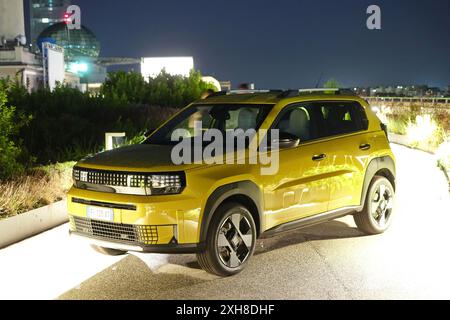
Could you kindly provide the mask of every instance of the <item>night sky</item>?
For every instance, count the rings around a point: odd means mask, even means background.
[[[333,77],[345,86],[359,86],[409,84],[425,84],[443,87],[450,85],[450,0],[382,0],[374,1],[358,0],[321,1],[285,0],[273,1],[257,0],[237,1],[191,0],[187,1],[119,0],[72,0],[82,8],[82,23],[91,29],[98,37],[102,44],[102,56],[125,56],[130,57],[153,56],[194,56],[197,68],[205,75],[212,75],[221,80],[232,80],[234,85],[244,82],[254,82],[258,88],[283,88],[314,87],[322,72],[324,81]],[[380,5],[382,12],[382,30],[369,31],[366,27],[366,8],[372,4]]]

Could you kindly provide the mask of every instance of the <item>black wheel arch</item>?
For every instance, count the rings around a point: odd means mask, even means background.
[[[206,239],[209,227],[214,213],[220,205],[228,201],[238,202],[247,208],[253,216],[257,230],[257,237],[262,233],[263,211],[263,198],[260,190],[254,182],[250,181],[241,181],[222,186],[216,189],[207,200],[202,216],[200,234],[200,242],[204,242]]]
[[[381,157],[377,158],[371,160],[366,170],[361,198],[361,211],[364,206],[367,195],[370,185],[372,181],[375,176],[382,176],[388,179],[391,183],[395,191],[396,187],[396,169],[394,160],[390,156]]]

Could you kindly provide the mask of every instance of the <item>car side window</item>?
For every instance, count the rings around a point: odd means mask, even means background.
[[[368,122],[364,110],[360,104],[356,102],[324,102],[318,104],[323,118],[324,128],[322,136],[332,136],[352,133],[368,129]]]
[[[275,123],[273,129],[278,129],[282,133],[287,133],[297,137],[300,139],[300,143],[308,142],[317,138],[317,129],[313,123],[314,119],[314,115],[313,110],[311,105],[299,105],[295,106],[289,107],[281,113],[277,123]]]

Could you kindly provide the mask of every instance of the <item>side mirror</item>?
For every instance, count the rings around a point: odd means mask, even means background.
[[[147,138],[151,135],[157,130],[155,129],[150,129],[146,131],[145,132],[144,134],[145,138]]]
[[[288,149],[297,147],[300,143],[300,139],[296,136],[286,132],[280,132],[279,139],[272,139],[271,144],[271,145],[266,148],[266,152],[272,150],[274,145],[278,145],[279,150]]]
[[[278,143],[279,147],[280,150],[284,149],[288,149],[297,147],[300,143],[300,139],[296,136],[289,133],[284,132],[280,132],[279,140],[277,142],[276,140],[271,143]]]

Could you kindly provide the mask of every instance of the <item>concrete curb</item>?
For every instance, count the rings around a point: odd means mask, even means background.
[[[13,217],[0,220],[0,249],[4,248],[8,246],[58,226],[67,222],[68,220],[68,216],[66,208],[66,200],[63,200],[44,207],[39,208]]]
[[[406,135],[401,135],[397,134],[389,133],[389,139],[391,143],[393,143],[407,147],[413,149],[426,152],[431,154],[435,154],[437,150],[433,150],[432,148],[427,149],[416,147],[412,147],[408,138]]]
[[[395,144],[404,146],[412,149],[421,151],[426,152],[431,154],[435,154],[435,151],[430,148],[429,150],[425,150],[420,148],[413,148],[409,145],[409,141],[405,135],[401,135],[390,133],[389,134],[389,138],[390,142]],[[450,190],[450,171],[446,172],[445,173],[445,169],[442,169],[442,170],[446,177],[448,181],[449,185],[449,192]]]

